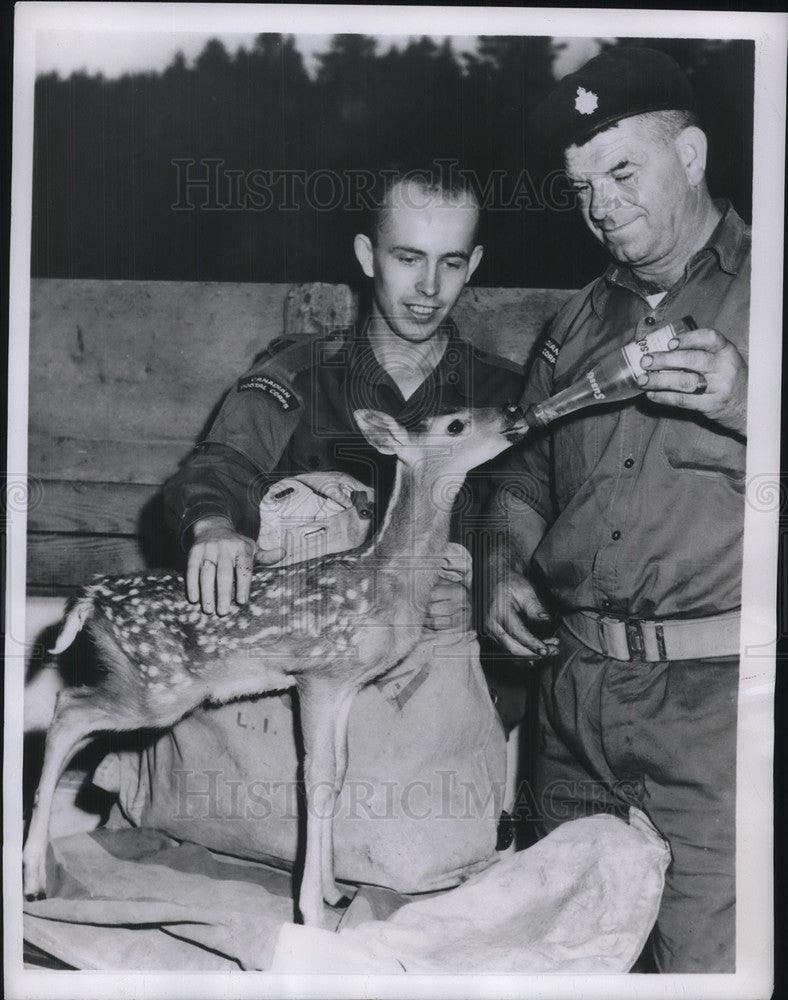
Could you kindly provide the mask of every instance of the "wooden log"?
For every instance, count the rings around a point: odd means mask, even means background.
[[[106,482],[158,485],[175,472],[179,463],[190,451],[194,442],[188,439],[168,441],[88,440],[56,435],[32,434],[29,440],[28,455],[28,467],[31,474],[43,480],[72,480],[85,483]]]
[[[138,536],[141,511],[159,494],[159,486],[147,484],[44,480],[37,495],[40,499],[36,506],[28,511],[28,531],[39,532]]]
[[[30,533],[27,542],[27,577],[28,587],[32,593],[59,593],[84,585],[94,574],[121,574],[146,568],[147,564],[135,539],[122,536],[89,536],[57,535]]]

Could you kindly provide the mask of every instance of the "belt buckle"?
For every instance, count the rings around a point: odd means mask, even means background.
[[[645,658],[645,642],[640,622],[637,620],[628,619],[624,621],[627,644],[629,649],[630,659],[643,662]]]

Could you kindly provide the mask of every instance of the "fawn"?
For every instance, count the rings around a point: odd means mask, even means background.
[[[47,736],[44,763],[23,856],[26,898],[43,897],[49,818],[55,786],[70,759],[100,732],[169,727],[204,702],[215,703],[296,687],[299,695],[307,808],[305,860],[298,905],[304,924],[322,925],[323,899],[334,905],[343,897],[333,875],[332,815],[347,767],[347,718],[353,698],[364,686],[391,670],[418,642],[431,592],[447,546],[452,507],[467,472],[524,438],[528,430],[518,406],[469,410],[429,418],[420,428],[407,430],[388,415],[372,410],[355,411],[355,420],[368,441],[381,452],[397,456],[394,490],[382,524],[370,542],[356,550],[280,567],[255,569],[248,604],[233,604],[228,615],[207,614],[186,600],[181,577],[163,570],[122,577],[100,577],[86,587],[65,616],[53,653],[65,651],[85,624],[97,648],[103,671],[97,684],[62,690]]]

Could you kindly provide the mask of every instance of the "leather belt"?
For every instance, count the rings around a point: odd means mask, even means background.
[[[616,660],[650,662],[739,656],[740,610],[704,618],[646,621],[630,618],[622,618],[579,611],[566,614],[563,619],[568,630],[580,641],[594,651]]]

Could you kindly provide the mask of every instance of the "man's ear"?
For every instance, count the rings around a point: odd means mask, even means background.
[[[374,274],[374,256],[372,243],[369,237],[363,234],[357,234],[354,239],[354,251],[364,274],[368,277],[372,278]]]
[[[468,282],[480,263],[485,249],[480,245],[476,245],[471,252],[469,259],[468,269],[465,280],[466,285]]]
[[[708,145],[705,133],[699,128],[695,126],[689,126],[681,131],[674,141],[676,150],[690,184],[695,187],[704,180]]]

